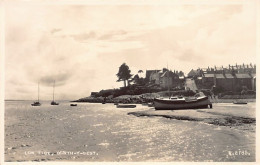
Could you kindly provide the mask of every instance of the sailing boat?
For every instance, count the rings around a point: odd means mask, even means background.
[[[174,97],[170,96],[169,84],[169,80],[168,80],[168,86],[169,98],[155,98],[154,100],[154,104],[155,110],[173,110],[188,109],[207,108],[209,107],[212,108],[212,104],[209,100],[207,96],[205,96],[202,92],[198,93],[193,97],[188,97],[178,96]],[[169,70],[167,72],[168,78],[169,79]]]
[[[55,86],[55,82],[54,80],[53,89],[53,99],[51,103],[51,105],[59,105],[59,103],[55,102],[54,99],[54,94]]]
[[[30,105],[35,106],[41,106],[41,103],[39,101],[39,81],[38,83],[38,101],[36,101],[32,104]]]

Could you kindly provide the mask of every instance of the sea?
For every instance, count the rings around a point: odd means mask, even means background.
[[[32,101],[5,101],[5,162],[20,162],[26,161],[47,162],[51,161],[88,162],[98,162],[102,161],[115,162],[175,162],[179,161],[190,162],[250,162],[255,161],[255,132],[214,125],[196,121],[190,121],[170,119],[159,117],[138,117],[126,114],[129,112],[148,110],[152,108],[138,104],[136,108],[131,109],[117,108],[114,104],[88,103],[77,103],[77,106],[70,106],[70,101],[59,101],[60,105],[52,106],[49,101],[41,101],[42,105],[38,107],[31,106]],[[254,103],[247,106],[255,107]]]

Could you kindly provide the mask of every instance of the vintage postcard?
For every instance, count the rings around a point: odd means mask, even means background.
[[[233,0],[225,1],[124,1],[40,1],[6,0],[1,2],[1,109],[2,159],[1,163],[36,162],[50,163],[105,162],[257,162],[256,120],[257,58],[259,39],[257,16],[259,2],[255,0],[249,1]]]

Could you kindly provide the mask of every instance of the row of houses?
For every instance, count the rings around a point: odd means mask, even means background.
[[[243,87],[248,89],[251,90],[256,90],[256,65],[248,64],[250,65],[241,64],[243,65],[237,65],[237,64],[233,66],[230,65],[226,68],[223,67],[205,68],[195,70],[191,70],[188,74],[188,77],[193,77],[196,81],[196,83],[199,88],[207,89],[211,89],[213,86],[218,88],[224,91],[232,91],[236,92],[241,91]]]

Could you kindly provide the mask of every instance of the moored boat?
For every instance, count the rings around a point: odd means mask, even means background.
[[[129,104],[119,104],[118,103],[117,108],[135,108],[136,106],[137,105]]]
[[[51,105],[58,105],[60,104],[54,101],[53,102],[52,100]]]
[[[70,106],[77,106],[77,104],[70,104]]]
[[[38,101],[37,101],[32,104],[30,105],[35,106],[41,106],[41,103]]]
[[[39,81],[38,83],[38,101],[36,101],[32,104],[30,105],[33,106],[41,106],[41,104],[39,100]]]
[[[54,94],[55,86],[55,82],[54,80],[53,89],[53,99],[51,103],[51,105],[59,105],[59,103],[55,102],[54,99]]]
[[[194,97],[184,97],[180,96],[167,98],[155,98],[154,100],[154,104],[155,110],[172,110],[187,109],[191,109],[208,108],[208,107],[212,108],[212,104],[208,98],[209,97],[205,96],[201,91],[198,95],[197,93]]]

